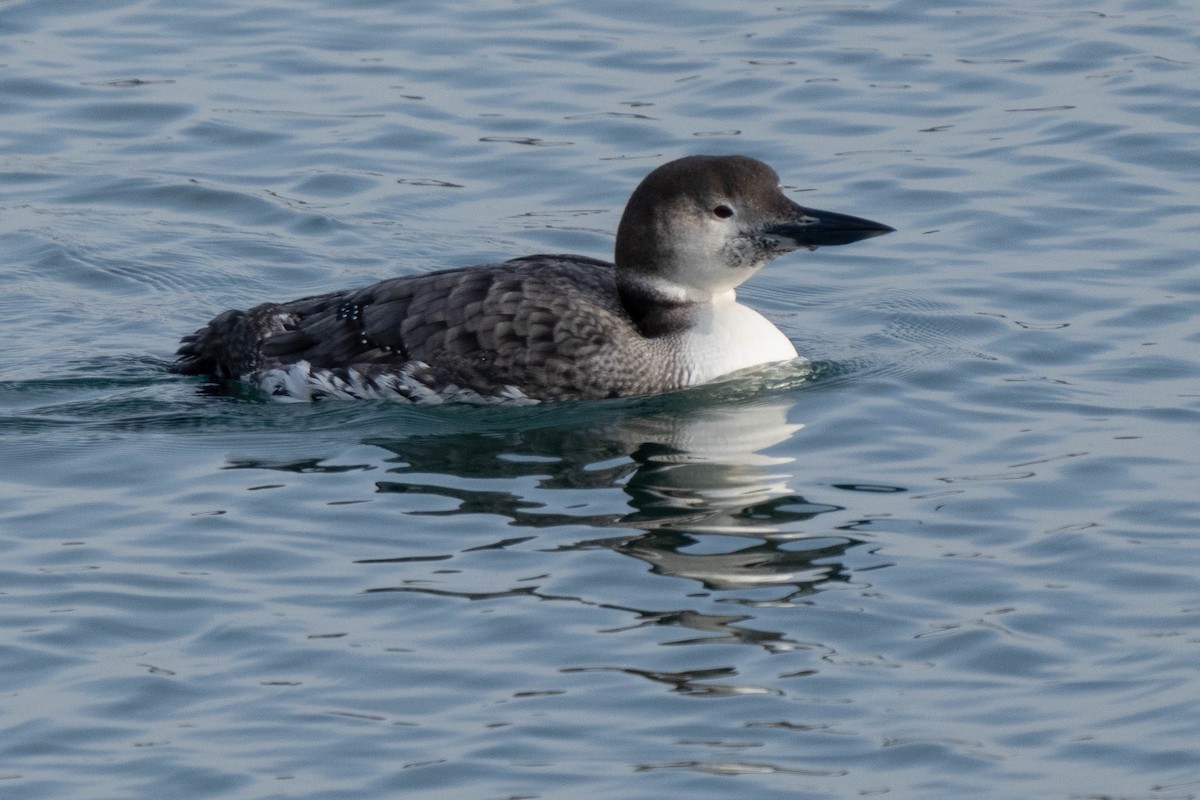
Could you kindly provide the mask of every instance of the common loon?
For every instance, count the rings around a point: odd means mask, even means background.
[[[757,312],[737,302],[734,289],[778,255],[801,248],[846,244],[895,230],[867,219],[802,207],[782,194],[778,176],[767,164],[744,156],[690,156],[666,163],[651,172],[633,192],[618,226],[614,264],[579,255],[532,255],[497,263],[389,279],[366,287],[224,312],[181,342],[175,371],[249,383],[280,399],[382,398],[424,402],[527,402],[608,398],[654,394],[701,384],[742,369],[797,358],[797,351],[784,334]]]

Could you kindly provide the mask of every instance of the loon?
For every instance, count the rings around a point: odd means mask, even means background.
[[[734,289],[776,256],[801,248],[846,244],[894,231],[890,226],[852,216],[802,207],[783,195],[775,170],[748,156],[696,156],[671,161],[650,172],[631,195],[617,230],[614,264],[580,255],[532,255],[501,262],[388,279],[366,287],[224,312],[181,341],[175,372],[246,383],[282,400],[309,401],[328,398],[521,403],[650,395],[702,384],[747,368],[798,358],[792,342],[761,314],[737,302]]]

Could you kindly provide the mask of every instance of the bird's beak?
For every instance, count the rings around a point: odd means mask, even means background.
[[[767,229],[768,234],[792,241],[798,247],[811,248],[819,246],[843,245],[892,232],[894,228],[880,223],[850,215],[808,208],[793,204],[794,217],[788,221],[774,225]]]

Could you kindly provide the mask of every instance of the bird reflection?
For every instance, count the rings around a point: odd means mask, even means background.
[[[648,563],[655,573],[694,580],[713,591],[783,587],[786,593],[767,602],[790,600],[812,593],[828,582],[849,580],[840,556],[860,541],[847,535],[808,532],[809,525],[822,514],[846,510],[840,506],[811,502],[790,488],[789,457],[770,452],[804,426],[787,421],[788,401],[757,398],[752,402],[676,404],[649,410],[639,406],[599,415],[581,427],[577,416],[568,422],[500,431],[368,439],[368,443],[392,452],[389,479],[376,481],[378,492],[431,494],[456,500],[453,509],[413,511],[409,514],[449,516],[479,512],[506,517],[521,528],[550,528],[567,525],[637,531],[567,545],[558,549],[607,548]],[[627,499],[626,509],[597,513],[570,507],[552,509],[534,499],[539,493],[464,488],[464,479],[535,478],[539,489],[623,489]],[[440,476],[454,476],[444,484]]]
[[[752,628],[752,608],[798,605],[823,589],[851,581],[846,552],[864,543],[851,534],[857,525],[844,519],[844,506],[811,501],[796,491],[789,467],[797,446],[780,447],[804,427],[787,419],[795,404],[795,392],[743,391],[735,386],[620,403],[587,404],[450,416],[435,411],[411,412],[393,420],[399,432],[393,436],[370,435],[361,442],[387,452],[383,462],[329,465],[318,459],[229,461],[228,468],[313,474],[362,470],[378,494],[446,498],[441,508],[407,508],[405,517],[485,515],[509,520],[515,534],[470,550],[517,548],[528,542],[534,529],[593,530],[593,537],[543,545],[543,553],[606,549],[645,563],[652,574],[686,580],[720,596],[717,601],[746,609],[746,614],[679,609],[653,610],[623,606],[615,596],[596,598],[554,595],[535,583],[484,588],[409,578],[368,592],[410,592],[480,601],[519,596],[619,610],[633,621],[617,631],[660,626],[684,632],[662,644],[750,644],[773,653],[815,647],[777,632]],[[681,676],[644,675],[692,692],[749,691]],[[451,574],[455,554],[364,559],[373,565],[438,559]],[[837,524],[822,522],[830,514],[840,518]]]
[[[671,686],[673,691],[683,694],[702,696],[729,696],[755,694],[782,694],[780,690],[763,687],[747,686],[730,683],[714,683],[713,678],[731,678],[736,676],[736,670],[727,667],[677,672],[664,672],[638,669],[597,667],[598,668],[567,668],[563,672],[591,672],[614,671],[641,677]]]

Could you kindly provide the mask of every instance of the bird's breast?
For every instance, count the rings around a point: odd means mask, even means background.
[[[796,359],[798,354],[790,340],[773,324],[755,310],[740,304],[731,298],[720,298],[714,304],[697,309],[690,326],[677,334],[676,347],[681,364],[688,376],[687,384],[694,385],[703,383],[729,373],[761,365]]]

